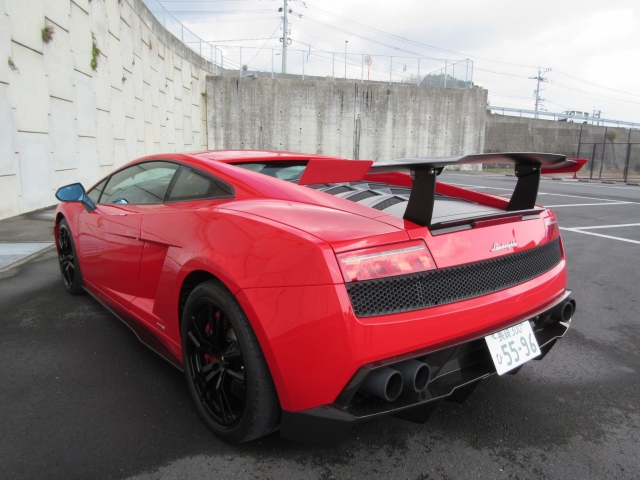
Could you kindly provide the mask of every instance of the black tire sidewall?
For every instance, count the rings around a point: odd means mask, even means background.
[[[70,244],[74,260],[74,277],[72,285],[68,286],[64,280],[64,277],[62,278],[64,286],[69,293],[73,295],[84,294],[83,284],[83,280],[78,257],[76,248],[72,232],[66,219],[63,218],[59,223],[58,230],[65,228],[68,232]],[[59,238],[59,232],[56,241],[56,248],[58,255],[58,260],[61,276],[63,276],[62,266],[59,260],[60,251]]]
[[[265,361],[263,356],[256,357],[252,343],[257,346],[257,340],[244,313],[234,296],[219,281],[211,280],[201,284],[194,289],[186,302],[182,318],[181,331],[184,366],[185,375],[189,389],[199,412],[210,429],[223,440],[233,443],[238,443],[248,441],[268,433],[254,431],[255,416],[260,414],[260,405],[257,393],[260,386],[255,373],[263,366],[256,363]],[[203,298],[209,298],[216,302],[225,312],[234,330],[243,355],[245,369],[246,395],[244,411],[240,420],[233,427],[222,427],[211,418],[203,406],[194,386],[191,376],[191,367],[186,355],[187,349],[187,332],[190,313],[196,303]]]

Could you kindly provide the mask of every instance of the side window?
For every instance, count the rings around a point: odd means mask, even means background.
[[[94,203],[98,203],[101,194],[107,182],[108,178],[106,179],[105,179],[93,188],[87,193],[87,195]]]
[[[111,176],[100,198],[100,204],[143,204],[162,203],[168,187],[179,165],[162,161],[152,161],[134,165],[116,173]]]
[[[221,198],[227,198],[233,196],[233,191],[231,187],[223,182],[197,172],[188,168],[184,167],[179,171],[175,180],[167,197],[166,201],[182,201],[202,199]]]

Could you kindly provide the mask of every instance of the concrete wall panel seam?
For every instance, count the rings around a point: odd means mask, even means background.
[[[53,190],[65,182],[81,181],[88,187],[113,168],[139,156],[178,149],[206,148],[207,140],[202,123],[207,113],[200,113],[206,101],[200,97],[198,82],[204,84],[207,73],[213,72],[213,66],[186,47],[162,27],[141,0],[28,0],[4,0],[7,14],[0,15],[0,53],[11,56],[20,70],[12,71],[5,62],[0,64],[0,121],[3,125],[0,134],[0,219],[54,203]],[[40,29],[46,24],[54,27],[54,39],[46,45],[42,42]],[[96,71],[91,68],[92,50],[94,39],[101,51]],[[171,60],[171,89],[167,88],[166,58]],[[174,62],[181,78],[174,93]],[[39,174],[38,183],[30,180],[36,170]],[[175,116],[176,95],[181,101]]]

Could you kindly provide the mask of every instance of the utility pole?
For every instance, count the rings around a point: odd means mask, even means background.
[[[530,77],[528,78],[537,80],[537,86],[534,92],[535,98],[535,118],[539,118],[538,113],[541,102],[545,100],[540,97],[541,88],[540,90],[540,83],[547,81],[547,78],[543,77],[543,74],[552,71],[551,67],[543,70],[538,66],[538,75],[535,77]]]
[[[286,75],[287,65],[287,50],[288,36],[287,38],[288,32],[288,7],[287,0],[284,0],[283,17],[283,35],[282,40],[283,44],[282,59],[282,73]]]
[[[594,106],[592,117],[593,118],[597,118],[598,120],[596,124],[599,125],[600,125],[600,121],[599,120],[601,116],[601,110],[596,111]],[[593,122],[592,123],[593,125]]]

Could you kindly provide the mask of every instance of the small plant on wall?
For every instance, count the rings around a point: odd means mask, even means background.
[[[46,25],[41,31],[42,41],[46,44],[53,40],[54,34],[55,32],[53,27],[49,25]]]
[[[17,66],[14,62],[11,56],[8,56],[8,64],[12,71],[19,73],[19,70]]]
[[[99,61],[99,57],[101,53],[101,51],[98,47],[95,36],[92,32],[92,57],[90,65],[91,65],[92,70],[97,71]]]

